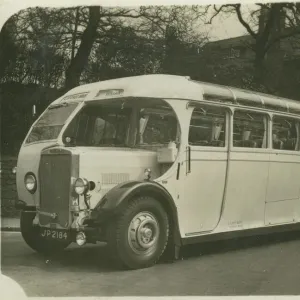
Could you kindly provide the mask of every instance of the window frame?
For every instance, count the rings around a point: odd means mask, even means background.
[[[141,108],[146,109],[154,110],[161,109],[162,111],[166,111],[167,115],[172,115],[177,124],[176,131],[176,140],[175,142],[178,149],[180,148],[183,142],[182,133],[182,127],[178,114],[174,108],[167,99],[161,98],[156,98],[150,99],[150,105],[148,105],[148,98],[142,97],[135,97],[136,99],[140,98],[146,101],[139,103],[135,103],[129,102],[129,106],[132,110],[129,117],[129,123],[126,134],[126,144],[125,148],[132,148],[145,150],[150,151],[157,151],[149,148],[157,145],[148,145],[148,148],[137,145],[140,127],[139,116],[139,112]],[[91,116],[95,117],[92,128],[94,133],[95,127],[95,123],[98,115],[93,113],[90,116],[89,111],[94,106],[103,105],[112,103],[109,100],[105,101],[95,101],[84,103],[80,106],[76,112],[65,126],[60,134],[60,138],[65,145],[65,137],[71,134],[77,137],[78,133],[78,129],[80,128],[80,115],[87,115],[88,122],[90,122]],[[87,147],[92,148],[102,148],[98,145],[81,145],[75,144],[75,146]],[[123,100],[123,102],[133,99],[125,97],[123,98],[118,98],[113,100],[119,101]],[[151,100],[155,100],[155,102],[151,104]],[[72,129],[72,124],[74,121],[74,128]],[[137,112],[133,112],[134,109]]]
[[[158,118],[162,116],[157,112],[155,112],[155,108],[153,109],[150,108],[148,114],[147,113],[147,109],[145,109],[146,116],[145,121],[142,132],[140,130],[140,119],[137,121],[139,122],[138,127],[138,131],[137,133],[144,142],[145,139],[145,134],[149,128],[149,124],[152,124],[153,120],[152,121],[152,116],[158,116]],[[180,145],[181,143],[182,137],[180,124],[178,118],[174,110],[171,106],[167,108],[170,111],[165,114],[173,117],[177,124],[176,129],[176,136],[174,140],[171,141],[176,143],[176,145]],[[163,145],[167,145],[168,141],[163,143],[157,143],[149,144],[147,145]],[[142,144],[138,146],[142,146],[143,144]],[[146,146],[147,144],[146,142],[145,144]]]
[[[255,109],[239,107],[233,107],[232,110],[231,120],[230,133],[230,146],[232,149],[244,152],[264,152],[268,151],[271,147],[271,137],[270,133],[271,127],[271,116],[269,112],[267,111],[259,111]],[[243,147],[234,146],[233,142],[234,128],[234,119],[235,113],[236,111],[252,113],[262,115],[266,117],[266,147],[263,148]]]
[[[95,125],[97,118],[101,118],[102,117],[95,113],[90,113],[91,108],[92,104],[91,106],[87,105],[84,105],[79,109],[67,125],[65,129],[63,130],[62,134],[62,138],[64,141],[64,138],[72,132],[69,131],[72,126],[72,122],[74,122],[74,127],[72,131],[74,135],[74,137],[78,137],[78,134],[80,130],[84,130],[80,123],[82,117],[86,115],[87,118],[84,131],[85,133],[82,135],[86,138],[84,145],[78,144],[75,145],[79,147],[97,148],[106,147],[104,146],[90,144],[93,140],[93,134],[95,130]],[[130,123],[131,116],[129,116],[129,121]],[[127,129],[131,126],[128,123],[128,127]],[[109,121],[105,120],[104,119],[105,123]],[[107,110],[108,114],[109,114],[109,109]],[[100,102],[99,105],[101,105]]]
[[[272,152],[279,153],[288,152],[286,153],[293,154],[300,154],[300,116],[296,116],[288,115],[277,113],[272,113],[271,118],[270,138],[270,150],[272,150]],[[289,120],[289,119],[293,120],[298,121],[298,137],[297,143],[298,149],[294,150],[281,149],[277,149],[273,148],[273,137],[274,119],[275,117]]]
[[[53,124],[52,122],[47,125],[39,125],[39,124],[43,118],[44,119],[48,112],[52,110],[53,109],[59,108],[65,106],[63,105],[54,105],[52,104],[48,106],[31,126],[23,142],[23,146],[28,146],[34,144],[45,143],[53,141],[60,141],[61,137],[63,134],[65,130],[66,126],[68,126],[69,122],[77,113],[81,108],[82,107],[80,103],[71,101],[72,102],[68,102],[66,106],[74,106],[74,107],[68,115],[64,120],[64,121],[59,124]],[[42,139],[33,141],[29,141],[29,139],[31,135],[36,128],[54,127],[56,126],[61,126],[60,130],[56,136],[50,139]]]
[[[192,148],[200,149],[204,151],[206,150],[211,151],[211,150],[216,151],[228,151],[229,143],[229,136],[230,125],[229,127],[230,120],[231,110],[229,106],[220,104],[220,103],[216,104],[212,103],[201,102],[190,106],[192,107],[192,111],[189,120],[187,134],[187,145]],[[224,123],[225,127],[224,128],[225,132],[224,135],[224,146],[220,147],[212,146],[196,145],[190,144],[189,136],[190,132],[190,127],[194,111],[198,108],[198,109],[204,107],[215,108],[223,109],[224,111]]]

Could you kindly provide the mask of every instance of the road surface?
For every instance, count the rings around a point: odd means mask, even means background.
[[[174,263],[161,263],[151,268],[133,271],[120,271],[112,268],[109,263],[105,245],[99,244],[81,248],[76,245],[66,249],[64,253],[54,259],[50,260],[34,252],[23,242],[20,233],[2,232],[1,240],[2,246],[2,273],[18,282],[28,296],[60,296],[79,296],[83,297],[90,296],[202,296],[211,295],[215,296],[238,295],[300,295],[300,238],[288,235],[272,237],[270,240],[254,238],[236,241],[215,243],[202,246],[197,245],[183,249],[183,259]]]

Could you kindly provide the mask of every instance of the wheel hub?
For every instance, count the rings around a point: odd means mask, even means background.
[[[152,234],[152,230],[149,228],[143,228],[141,231],[141,233],[144,239],[145,238],[151,238],[153,233]]]
[[[154,247],[157,242],[159,234],[159,227],[158,223],[155,218],[151,213],[147,212],[143,212],[136,215],[132,220],[129,227],[128,232],[128,241],[130,246],[135,252],[139,253],[147,251]]]

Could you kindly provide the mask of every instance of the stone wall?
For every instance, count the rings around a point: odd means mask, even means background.
[[[13,207],[15,199],[17,201],[16,180],[16,175],[12,173],[12,169],[16,166],[17,162],[17,157],[1,157],[0,166],[0,177],[1,183],[0,187],[1,203],[1,216],[6,217],[19,217],[19,212]]]

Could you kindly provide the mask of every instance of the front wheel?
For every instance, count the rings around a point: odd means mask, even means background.
[[[22,236],[27,245],[34,250],[39,253],[46,254],[52,254],[61,251],[65,248],[70,244],[69,242],[53,241],[43,239],[39,234],[39,230],[37,226],[33,226],[33,220],[35,216],[35,212],[26,212],[22,211],[20,218],[20,227]]]
[[[149,267],[153,265],[159,260],[165,249],[168,241],[169,233],[169,225],[168,216],[162,205],[156,200],[150,197],[138,197],[130,201],[127,207],[121,215],[110,223],[108,227],[108,246],[113,257],[114,262],[127,268],[132,269],[137,269]]]

